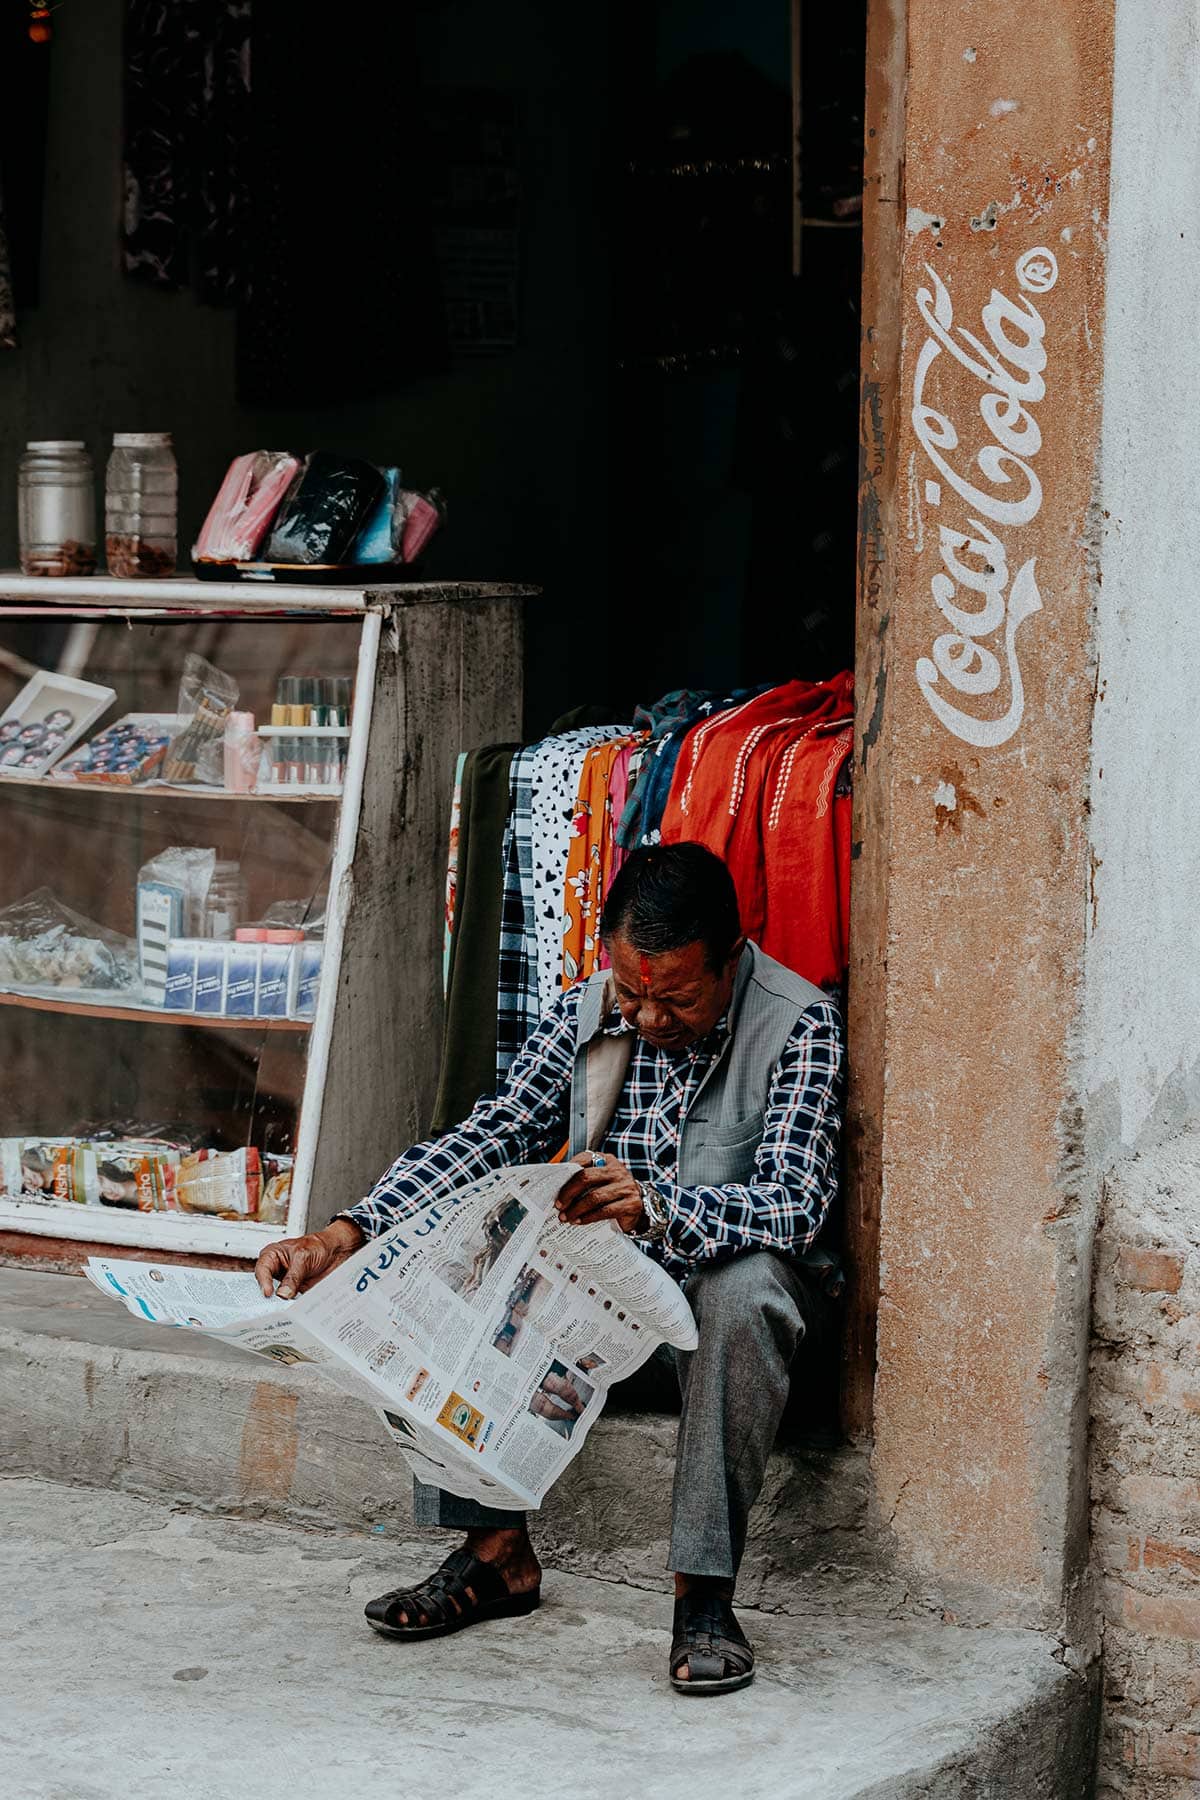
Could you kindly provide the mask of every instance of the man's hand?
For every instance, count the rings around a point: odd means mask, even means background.
[[[646,1225],[645,1211],[639,1185],[628,1169],[610,1155],[597,1162],[591,1152],[584,1152],[573,1160],[581,1167],[560,1191],[555,1202],[560,1221],[570,1224],[589,1224],[608,1219],[614,1219],[624,1233],[634,1233]]]
[[[278,1279],[277,1297],[287,1300],[310,1287],[350,1257],[366,1241],[363,1232],[351,1220],[339,1218],[319,1232],[272,1242],[259,1254],[254,1271],[263,1295],[271,1298],[276,1292],[274,1284]]]

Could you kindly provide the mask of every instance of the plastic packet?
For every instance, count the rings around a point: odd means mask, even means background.
[[[42,1138],[41,1137],[0,1139],[0,1191],[12,1197],[50,1202],[95,1203],[99,1197],[95,1153],[87,1143],[72,1137]]]
[[[258,1209],[258,1223],[286,1227],[291,1191],[293,1162],[291,1157],[272,1157],[267,1159],[263,1171],[264,1183]]]
[[[160,773],[162,781],[179,784],[224,785],[224,738],[226,722],[236,706],[239,694],[237,682],[193,652],[185,657],[177,711],[184,724],[169,745]]]
[[[231,1218],[251,1217],[257,1213],[262,1189],[261,1163],[258,1148],[251,1146],[230,1152],[202,1149],[182,1157],[174,1173],[174,1204],[182,1211],[206,1213]]]
[[[53,779],[95,784],[129,786],[157,778],[171,739],[179,730],[181,721],[173,715],[135,713],[126,715],[69,756],[53,770]]]
[[[242,455],[232,461],[193,548],[193,559],[203,561],[232,561],[251,560],[258,554],[290,485],[302,465],[292,453],[262,450]]]
[[[138,983],[137,947],[133,940],[97,924],[64,904],[45,886],[0,910],[0,987],[45,987],[106,992],[135,989]]]
[[[402,489],[397,492],[392,521],[392,544],[394,560],[408,564],[415,563],[444,521],[446,510],[444,498],[439,489],[424,491]]]
[[[391,564],[395,559],[393,543],[395,509],[398,495],[401,490],[402,473],[399,468],[385,467],[379,470],[386,484],[385,492],[370,513],[353,546],[352,559],[356,564]]]
[[[373,509],[386,492],[385,477],[373,464],[320,451],[310,454],[302,474],[295,481],[283,503],[266,550],[266,559],[274,562],[308,564],[342,564],[349,560],[353,543]]]
[[[309,938],[324,937],[325,915],[323,904],[318,912],[313,909],[320,903],[313,900],[289,900],[285,899],[271,903],[265,911],[260,922],[266,928],[301,930]]]

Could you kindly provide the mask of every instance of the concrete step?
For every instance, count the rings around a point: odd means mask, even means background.
[[[140,1324],[78,1277],[0,1266],[0,1414],[5,1420],[0,1469],[167,1498],[238,1515],[362,1529],[407,1527],[411,1522],[411,1480],[371,1409],[347,1399],[311,1368],[284,1369],[192,1334]],[[789,1611],[821,1604],[887,1616],[920,1604],[889,1567],[886,1535],[873,1519],[866,1454],[863,1450],[817,1451],[782,1447],[773,1458],[742,1571],[741,1592],[749,1602]],[[557,1568],[650,1586],[664,1585],[676,1420],[661,1413],[606,1414],[536,1519],[535,1535],[545,1560]]]
[[[0,1651],[0,1793],[28,1800],[159,1800],[170,1793],[202,1800],[388,1800],[512,1796],[524,1800],[692,1800],[695,1794],[758,1800],[1085,1800],[1090,1770],[1089,1710],[1083,1685],[1056,1660],[1054,1641],[1030,1632],[972,1631],[920,1620],[867,1620],[824,1609],[805,1619],[742,1613],[759,1655],[759,1679],[741,1694],[706,1701],[675,1696],[664,1677],[670,1606],[668,1597],[560,1573],[547,1575],[541,1611],[422,1645],[403,1646],[373,1635],[360,1618],[367,1598],[428,1572],[429,1545],[196,1514],[135,1496],[14,1477],[0,1480],[0,1578],[7,1602]]]

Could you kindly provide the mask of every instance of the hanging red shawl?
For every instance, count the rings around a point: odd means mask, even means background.
[[[681,754],[661,827],[663,842],[700,841],[725,860],[734,877],[744,929],[768,953],[820,987],[835,987],[844,979],[847,961],[850,859],[850,796],[837,794],[838,777],[852,749],[853,677],[848,671],[822,683],[789,682],[706,721],[690,732]]]

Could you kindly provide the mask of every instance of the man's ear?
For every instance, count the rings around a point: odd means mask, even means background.
[[[744,932],[736,941],[730,951],[728,959],[727,966],[732,966],[736,964],[747,944],[748,939]]]

